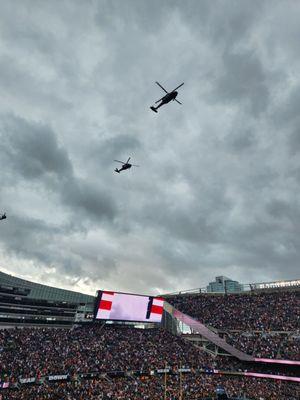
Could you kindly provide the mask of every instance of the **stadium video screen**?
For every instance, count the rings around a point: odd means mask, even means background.
[[[146,322],[151,322],[160,323],[162,318],[164,300],[159,297],[147,296],[106,291],[98,291],[98,295],[95,310],[95,320],[114,320],[123,321]]]

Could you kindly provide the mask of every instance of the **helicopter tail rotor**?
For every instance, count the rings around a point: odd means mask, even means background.
[[[150,109],[153,111],[157,113],[158,112],[155,107],[151,106]]]

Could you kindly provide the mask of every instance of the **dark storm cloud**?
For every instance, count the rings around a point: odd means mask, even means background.
[[[1,242],[6,245],[6,251],[11,252],[12,254],[29,259],[35,259],[46,264],[52,264],[54,255],[48,250],[52,247],[49,243],[49,239],[53,240],[54,236],[63,233],[61,228],[53,226],[51,227],[49,223],[34,219],[30,219],[20,216],[10,216],[12,222],[8,224],[4,232],[2,229],[0,233],[1,237]],[[44,244],[48,242],[46,246]]]
[[[50,105],[60,111],[63,109],[66,110],[70,108],[70,102],[66,99],[62,98],[56,91],[52,91],[51,83],[47,82],[45,83],[41,77],[35,75],[34,70],[35,66],[28,66],[25,70],[23,63],[22,56],[20,53],[20,60],[7,55],[0,57],[0,87],[5,96],[4,98],[10,103],[9,95],[18,93],[18,102],[22,101],[27,102],[29,97],[32,104],[36,107],[42,106],[46,108]],[[28,50],[29,57],[33,56]],[[69,70],[67,74],[71,74]]]
[[[40,123],[30,122],[16,116],[2,117],[3,123],[1,128],[2,148],[2,157],[4,157],[12,164],[12,168],[26,179],[32,179],[41,177],[47,173],[62,177],[65,176],[70,177],[73,173],[72,166],[67,153],[64,149],[58,146],[57,140],[55,135],[51,128]]]
[[[83,180],[71,178],[65,182],[61,188],[61,196],[65,204],[78,210],[78,218],[81,219],[80,211],[84,211],[86,215],[99,221],[104,218],[113,219],[116,212],[114,201],[109,194],[106,194],[104,188],[95,187],[93,183],[88,183]]]
[[[248,151],[255,147],[257,140],[253,131],[254,130],[248,129],[243,129],[243,128],[233,133],[228,137],[226,139],[229,147],[236,153],[244,151]]]
[[[114,29],[118,28],[117,24],[128,25],[132,29],[140,30],[147,33],[153,34],[156,30],[160,30],[162,25],[166,23],[166,16],[172,8],[178,5],[178,1],[166,0],[162,2],[159,0],[154,0],[150,3],[136,0],[129,0],[125,2],[121,0],[117,0],[113,2],[106,0],[104,1],[98,2],[97,12],[95,16],[97,23],[103,25],[107,28],[106,32],[114,33]],[[110,18],[113,14],[115,18]]]
[[[234,53],[230,52],[223,54],[223,72],[217,81],[216,90],[216,97],[218,97],[219,101],[248,102],[251,110],[255,116],[265,111],[268,104],[269,96],[269,92],[266,80],[266,73],[263,68],[259,59],[253,52],[248,51],[241,53]]]
[[[290,151],[292,155],[297,155],[300,151],[300,117],[299,120],[299,124],[296,125],[289,138]]]
[[[299,24],[300,6],[294,2],[273,1],[271,9],[266,1],[167,1],[68,1],[38,2],[26,1],[5,2],[1,11],[0,66],[0,85],[3,95],[0,99],[1,121],[0,165],[1,171],[0,208],[8,211],[10,216],[0,227],[0,252],[6,261],[5,269],[30,278],[92,292],[99,287],[145,292],[174,290],[204,285],[216,275],[225,274],[242,281],[297,278],[299,250],[300,163],[297,156],[299,152],[299,76]],[[179,94],[182,106],[173,102],[154,115],[148,107],[163,94],[154,83],[157,79],[169,89],[182,82],[186,82]],[[119,175],[114,173],[114,159],[126,159],[130,156],[140,167]]]
[[[181,7],[180,0],[177,4],[178,10],[184,21],[197,35],[204,33],[212,41],[216,44],[221,45],[228,49],[241,41],[250,34],[254,26],[259,22],[264,10],[266,1],[255,0],[250,3],[246,1],[233,0],[229,3],[223,0],[216,0],[213,5],[209,0],[205,0],[200,2],[196,0],[186,1],[185,7]]]
[[[140,216],[142,225],[147,220],[147,226],[154,226],[158,231],[161,230],[162,237],[166,237],[173,238],[177,243],[179,239],[185,241],[192,245],[205,246],[208,244],[218,242],[220,234],[220,226],[216,225],[216,220],[226,217],[232,206],[230,200],[224,197],[224,185],[218,181],[218,188],[210,192],[203,187],[202,190],[206,192],[206,198],[201,197],[200,192],[198,188],[194,188],[193,200],[186,202],[184,195],[171,196],[165,193],[165,201],[160,198],[155,199],[151,198],[144,200],[143,214]],[[214,209],[213,216],[208,210]],[[162,191],[159,195],[163,196]]]
[[[27,180],[38,180],[40,184],[48,188],[51,188],[54,193],[60,197],[66,208],[73,209],[77,212],[84,211],[87,216],[98,219],[107,218],[111,219],[114,217],[115,209],[112,199],[101,189],[82,179],[78,178],[74,175],[73,168],[66,150],[59,145],[55,133],[51,128],[40,123],[30,122],[15,116],[3,117],[4,123],[1,130],[2,144],[1,143],[2,156],[6,161],[6,169],[10,163],[13,170]]]

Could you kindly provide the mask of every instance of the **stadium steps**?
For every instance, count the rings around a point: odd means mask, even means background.
[[[257,345],[259,340],[259,336],[257,336],[257,337],[254,344],[252,354],[255,355],[256,353]]]
[[[195,347],[199,350],[204,352],[210,355],[215,357],[216,355],[216,353],[208,348],[204,346],[200,346],[200,345],[193,341],[191,341],[187,338],[184,338],[185,341],[192,344]]]
[[[289,336],[288,336],[284,338],[283,338],[278,347],[278,349],[276,357],[277,359],[281,359],[281,347],[282,349],[285,345],[286,344],[287,344]]]
[[[199,350],[204,352],[214,357],[215,357],[218,355],[219,355],[217,351],[218,347],[215,346],[215,350],[210,349],[208,346],[203,345],[199,345],[200,342],[204,343],[201,335],[197,335],[199,336],[199,342],[195,341],[196,340],[191,340],[188,336],[183,338],[186,342],[191,344]],[[220,354],[223,355],[229,355],[227,354]],[[206,341],[208,343],[212,343],[207,341]],[[194,336],[196,336],[195,334]]]

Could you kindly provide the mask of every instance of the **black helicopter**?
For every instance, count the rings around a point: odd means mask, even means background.
[[[3,220],[7,218],[6,214],[5,213],[0,216],[0,220]]]
[[[129,169],[133,166],[138,167],[140,166],[129,163],[129,161],[131,157],[130,156],[126,162],[118,161],[120,160],[115,160],[113,161],[118,162],[122,164],[123,164],[121,168],[120,169],[116,168],[115,169],[114,171],[118,173],[119,173],[124,170]]]
[[[180,104],[183,104],[176,99],[176,98],[178,94],[177,89],[184,85],[184,83],[183,83],[170,92],[169,92],[158,82],[155,83],[159,86],[160,86],[160,88],[166,92],[166,95],[162,97],[162,98],[155,102],[155,104],[161,102],[157,107],[151,106],[151,110],[157,113],[158,112],[157,109],[161,107],[163,105],[168,103],[172,100],[175,101]]]

